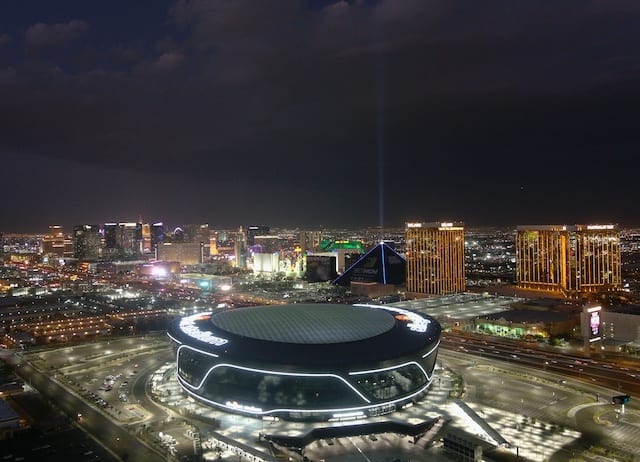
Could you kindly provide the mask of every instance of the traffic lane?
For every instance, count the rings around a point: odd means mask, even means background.
[[[495,343],[489,346],[486,341],[481,341],[471,338],[458,339],[449,337],[441,343],[443,349],[499,360],[506,362],[528,366],[534,369],[559,373],[578,380],[611,388],[633,394],[640,394],[640,384],[637,380],[638,376],[631,368],[620,369],[613,365],[584,358],[578,359],[572,356],[566,357],[562,355],[547,352],[543,354],[530,349],[510,345],[496,346]]]
[[[160,417],[167,416],[166,410],[149,398],[146,392],[146,386],[148,378],[160,365],[173,360],[173,353],[171,348],[168,348],[166,352],[159,354],[157,353],[153,356],[138,362],[138,373],[129,379],[129,385],[132,395],[139,404],[144,408],[155,415]]]
[[[134,437],[125,429],[121,428],[96,409],[90,406],[83,400],[70,393],[63,387],[28,364],[23,364],[17,371],[24,380],[36,389],[49,400],[55,403],[61,410],[74,419],[79,419],[78,423],[106,447],[113,451],[124,460],[130,459],[137,461],[154,461],[161,457],[158,453],[149,448]]]

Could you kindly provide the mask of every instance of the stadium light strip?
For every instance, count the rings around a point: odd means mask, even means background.
[[[235,411],[243,411],[250,414],[257,415],[265,415],[277,413],[337,413],[359,411],[381,407],[407,400],[409,400],[425,391],[431,384],[430,380],[426,385],[414,393],[395,400],[364,406],[347,408],[325,409],[291,409],[285,408],[273,409],[266,411],[253,411],[246,407],[244,409],[238,406],[231,406],[211,400],[203,397],[183,386],[185,391],[199,400],[207,403],[211,405]],[[183,379],[178,376],[179,383],[188,385]]]
[[[422,358],[424,358],[428,356],[432,353],[439,347],[441,341],[439,338],[438,341],[436,345],[428,352],[423,355],[422,354]]]
[[[351,384],[347,380],[340,376],[335,374],[323,374],[301,373],[296,373],[276,371],[264,370],[244,367],[227,363],[221,363],[213,366],[209,369],[201,381],[199,385],[196,386],[192,385],[185,381],[185,384],[189,387],[195,390],[199,390],[204,384],[208,377],[213,371],[215,369],[221,367],[228,367],[250,372],[255,372],[265,374],[300,377],[331,377],[339,379],[352,389],[358,396],[368,403],[372,402],[367,398]]]
[[[410,361],[405,363],[389,367],[370,370],[359,371],[355,372],[349,372],[348,374],[351,376],[367,374],[371,373],[375,373],[392,370],[398,369],[410,365],[416,365],[422,371],[424,375],[427,379],[427,381],[431,380],[431,379],[422,366],[418,363],[414,361]]]
[[[178,361],[178,358],[181,350],[185,348],[188,349],[210,356],[217,358],[219,357],[219,355],[201,350],[191,346],[187,345],[182,345],[178,347],[176,354],[176,361]]]

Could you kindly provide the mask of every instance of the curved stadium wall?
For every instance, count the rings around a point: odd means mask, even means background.
[[[409,402],[418,400],[425,395],[431,383],[439,344],[440,326],[432,317],[395,307],[366,305],[295,304],[287,305],[241,308],[203,313],[175,320],[168,331],[175,350],[178,382],[187,393],[200,401],[225,410],[258,416],[276,416],[292,420],[327,420],[380,415],[394,411]]]

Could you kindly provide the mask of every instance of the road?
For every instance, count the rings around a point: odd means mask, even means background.
[[[157,461],[162,456],[144,444],[133,435],[127,428],[112,420],[100,411],[89,405],[85,400],[70,392],[65,388],[27,363],[22,363],[16,370],[24,380],[69,416],[78,416],[78,424],[97,439],[104,446],[111,449],[123,461],[130,460],[143,462],[148,461]]]
[[[490,338],[462,335],[448,333],[442,336],[441,348],[453,351],[458,351],[485,358],[494,359],[529,367],[536,371],[546,371],[558,373],[590,384],[602,386],[617,390],[622,394],[640,395],[640,367],[636,366],[623,365],[611,360],[587,358],[553,350],[549,347],[539,348],[537,344],[517,344],[495,341]]]

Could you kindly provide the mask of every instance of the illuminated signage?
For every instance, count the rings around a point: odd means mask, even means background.
[[[589,343],[597,341],[601,339],[600,335],[601,319],[600,311],[602,310],[602,306],[593,306],[583,309],[587,316],[586,321],[589,325],[584,325],[582,326],[585,331],[585,336],[587,336],[586,332],[588,332]]]
[[[243,405],[238,403],[235,401],[228,401],[224,404],[228,407],[239,410],[254,413],[262,413],[262,409],[257,407],[247,405]]]
[[[439,225],[442,227],[453,227],[453,223],[449,222],[444,222]]]
[[[407,228],[420,228],[422,227],[422,223],[407,223]]]
[[[357,304],[353,306],[363,306],[371,308],[383,309],[389,311],[399,313],[400,316],[396,316],[396,319],[403,321],[407,321],[407,326],[411,331],[423,333],[427,331],[430,321],[427,319],[414,312],[398,308],[387,306],[382,306],[363,304]]]
[[[591,313],[589,324],[591,332],[591,335],[596,336],[598,335],[600,328],[600,318],[599,311],[595,311]]]
[[[210,331],[201,331],[194,321],[205,319],[209,317],[212,313],[203,313],[183,318],[179,325],[182,332],[197,340],[216,346],[221,346],[229,342],[226,339],[215,336]]]
[[[605,225],[587,225],[587,229],[590,230],[609,230],[614,229],[615,225],[609,224]]]

